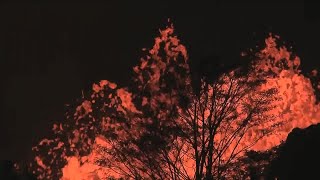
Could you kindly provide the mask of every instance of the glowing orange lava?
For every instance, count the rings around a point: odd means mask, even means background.
[[[128,88],[124,88],[117,87],[117,85],[106,80],[102,80],[97,84],[93,84],[92,90],[88,97],[83,98],[76,108],[66,115],[67,120],[73,122],[74,126],[66,124],[55,124],[53,128],[56,138],[43,140],[33,149],[37,155],[35,159],[36,163],[33,167],[34,171],[38,173],[40,179],[50,179],[60,171],[63,180],[98,179],[105,179],[111,176],[120,177],[115,168],[104,166],[100,166],[94,161],[100,156],[106,156],[99,151],[99,147],[110,147],[106,130],[112,128],[120,134],[125,131],[123,122],[112,119],[112,113],[116,111],[121,113],[125,116],[131,117],[131,114],[142,114],[133,102],[133,92],[129,92]],[[278,36],[271,35],[265,39],[265,46],[254,54],[259,63],[255,65],[257,70],[274,73],[260,89],[275,88],[279,90],[280,100],[273,103],[277,108],[271,111],[276,117],[273,122],[283,122],[283,125],[277,127],[275,133],[265,137],[258,141],[252,148],[254,150],[266,150],[280,144],[280,142],[285,140],[289,132],[295,127],[304,128],[316,123],[320,123],[320,105],[316,104],[316,100],[310,80],[301,73],[299,69],[300,63],[300,58],[294,55],[285,47],[277,47]],[[147,58],[141,58],[141,64],[132,69],[138,74],[148,67],[150,72],[147,86],[155,92],[151,97],[142,97],[141,107],[151,103],[151,107],[155,109],[159,108],[158,102],[164,103],[169,106],[175,104],[176,99],[174,98],[176,91],[172,91],[173,98],[168,98],[168,94],[157,94],[156,92],[161,88],[163,88],[159,82],[162,77],[162,73],[164,69],[169,68],[169,72],[173,73],[177,84],[182,85],[189,82],[182,81],[179,74],[175,73],[175,69],[169,66],[170,58],[178,62],[181,55],[183,59],[180,63],[178,67],[187,70],[189,68],[187,64],[188,57],[186,49],[173,34],[174,28],[172,26],[160,31],[160,36],[155,39],[155,44],[148,52]],[[258,130],[269,124],[262,124],[255,129],[251,129],[244,137],[243,144],[251,142]],[[162,42],[164,45],[164,50],[169,58],[165,61],[161,60],[160,54]],[[140,81],[146,81],[142,73],[136,77]],[[131,134],[138,136],[141,132],[135,131]],[[165,116],[165,112],[160,111],[158,116]],[[133,118],[132,122],[138,122],[142,120]],[[242,53],[243,57],[252,52]],[[105,107],[107,108],[95,109],[99,107]],[[41,151],[46,151],[41,156]],[[122,138],[126,138],[125,132],[124,134]],[[155,60],[151,64],[151,59]],[[143,90],[144,87],[138,87]],[[109,137],[113,137],[111,133]]]

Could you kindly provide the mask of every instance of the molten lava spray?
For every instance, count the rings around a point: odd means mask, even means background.
[[[108,134],[105,130],[109,128],[114,128],[121,133],[122,129],[120,128],[123,124],[113,122],[112,115],[116,111],[128,116],[132,113],[141,113],[132,101],[132,93],[126,88],[118,88],[117,85],[106,80],[102,80],[98,84],[94,84],[92,90],[87,97],[82,98],[76,107],[69,107],[71,111],[66,114],[66,124],[54,124],[53,129],[56,138],[42,140],[37,146],[33,148],[37,156],[35,157],[36,163],[32,166],[35,173],[39,174],[39,179],[50,179],[58,174],[65,180],[96,179],[104,179],[111,176],[115,177],[119,177],[119,170],[108,165],[100,166],[96,160],[106,155],[99,151],[99,147],[109,148],[108,137],[112,138],[113,134]],[[278,89],[281,99],[274,104],[277,108],[272,110],[273,114],[278,115],[274,122],[282,122],[283,124],[277,127],[274,133],[261,139],[251,148],[254,150],[266,150],[280,144],[280,142],[285,140],[288,134],[295,127],[304,128],[316,123],[320,123],[320,106],[316,102],[315,94],[311,84],[310,79],[301,74],[299,69],[300,63],[300,58],[294,55],[285,47],[278,47],[277,42],[280,37],[271,35],[265,39],[265,45],[255,52],[251,51],[241,55],[252,53],[259,62],[255,68],[274,73],[261,88],[274,88]],[[161,78],[160,71],[156,69],[166,68],[168,64],[162,63],[155,64],[148,61],[152,58],[157,59],[161,49],[160,43],[164,43],[164,51],[175,59],[180,53],[186,61],[188,57],[184,46],[180,44],[179,39],[173,35],[173,25],[163,30],[160,30],[160,36],[155,39],[155,44],[148,52],[147,58],[141,59],[141,64],[133,69],[135,72],[147,68],[153,69],[154,72],[150,79],[150,83],[155,84],[154,88],[161,88],[156,85]],[[252,129],[245,136],[244,142],[250,142],[255,136],[256,130]],[[154,103],[151,99],[143,98],[141,104]],[[159,95],[158,100],[167,101],[166,97]],[[99,109],[104,104],[109,107]],[[261,124],[260,127],[267,126],[267,124]],[[141,75],[136,78],[143,78]]]

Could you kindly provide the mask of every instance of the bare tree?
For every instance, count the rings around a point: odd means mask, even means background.
[[[142,113],[132,118],[139,118],[139,120],[129,120],[137,124],[141,132],[138,136],[128,129],[128,137],[136,137],[120,141],[126,141],[125,146],[118,142],[113,149],[112,157],[119,157],[118,168],[129,177],[137,179],[148,177],[152,179],[209,179],[226,177],[228,171],[240,155],[250,148],[261,138],[271,132],[277,124],[271,124],[273,117],[269,112],[273,107],[271,102],[276,100],[276,89],[261,89],[261,86],[268,74],[257,74],[256,69],[249,68],[243,69],[241,67],[222,72],[215,78],[201,77],[200,93],[195,93],[191,84],[191,79],[184,47],[175,42],[179,41],[172,35],[172,28],[162,32],[162,36],[156,41],[156,45],[150,50],[147,58],[141,60],[140,66],[135,67],[135,86],[131,89],[134,93],[135,106]],[[255,127],[254,135],[249,143],[244,137],[248,131],[252,133]],[[262,123],[269,123],[269,126],[259,127]],[[254,67],[254,63],[247,65]]]
[[[74,155],[80,158],[94,152],[94,163],[105,169],[106,176],[115,178],[136,179],[220,179],[226,178],[232,171],[232,166],[238,158],[242,154],[251,147],[262,137],[271,132],[276,125],[272,123],[273,116],[268,112],[273,108],[271,101],[276,100],[276,90],[261,88],[268,73],[258,73],[257,69],[239,67],[216,73],[214,78],[200,77],[200,87],[193,87],[188,61],[188,57],[186,49],[173,34],[173,27],[169,27],[161,32],[161,35],[155,39],[155,45],[149,49],[139,65],[133,68],[134,74],[132,83],[126,88],[118,88],[113,84],[107,81],[101,81],[99,85],[94,85],[93,90],[89,96],[83,98],[79,106],[66,115],[69,122],[56,128],[54,140],[46,140],[50,153],[41,153],[43,143],[34,148],[38,154],[37,159],[45,158],[49,154],[50,160],[37,162],[34,168],[41,172],[43,178],[52,178],[52,171],[47,170],[55,169],[55,173],[61,175],[52,162],[57,162],[57,158]],[[245,136],[249,133],[253,134],[249,142]],[[97,137],[101,137],[103,143],[97,143]],[[248,64],[248,67],[257,67],[253,64]],[[65,164],[65,159],[58,161]]]
[[[193,149],[193,155],[195,162],[195,179],[211,179],[216,178],[220,179],[225,176],[228,169],[233,162],[237,159],[238,155],[249,149],[262,137],[271,132],[273,126],[267,127],[256,133],[255,137],[251,139],[251,142],[243,142],[245,134],[249,131],[263,123],[268,122],[273,118],[265,112],[273,108],[270,102],[274,100],[275,89],[270,89],[262,91],[257,89],[262,81],[254,78],[250,78],[250,74],[241,75],[235,70],[230,73],[224,74],[215,82],[208,84],[203,81],[202,85],[202,89],[199,97],[194,97],[190,107],[180,114],[181,120],[190,127],[187,128],[192,136],[188,136],[187,141]]]

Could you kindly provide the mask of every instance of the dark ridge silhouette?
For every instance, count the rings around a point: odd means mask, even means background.
[[[317,125],[312,125],[304,129],[296,128],[289,134],[286,141],[283,145],[278,151],[278,157],[273,160],[270,165],[270,169],[269,178],[273,179],[276,177],[279,179],[319,179],[320,175],[319,173],[320,151],[320,124],[315,124]]]
[[[320,124],[312,125],[304,129],[296,128],[291,131],[288,135],[286,141],[279,145],[267,151],[261,152],[251,151],[247,152],[245,157],[240,161],[246,166],[245,171],[246,172],[242,172],[246,177],[250,177],[250,179],[278,179],[282,180],[293,179],[319,179],[320,175],[319,173],[320,151]]]
[[[240,165],[246,168],[239,170],[239,174],[242,174],[241,177],[252,179],[272,180],[277,179],[277,180],[306,179],[320,179],[319,169],[320,155],[320,124],[312,125],[304,129],[296,128],[291,131],[288,135],[286,141],[275,147],[269,150],[261,152],[251,151],[246,152],[246,156],[240,160]]]

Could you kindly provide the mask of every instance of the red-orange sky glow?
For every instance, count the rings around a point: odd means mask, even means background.
[[[99,133],[106,127],[112,126],[117,130],[117,123],[110,124],[111,119],[107,116],[109,112],[101,112],[101,116],[92,116],[93,111],[99,111],[92,108],[93,104],[106,102],[106,105],[125,114],[130,116],[130,113],[141,113],[132,101],[133,92],[131,92],[125,87],[118,87],[117,84],[102,79],[100,82],[92,85],[92,93],[87,97],[83,98],[74,111],[74,114],[69,114],[67,118],[75,121],[76,127],[68,127],[63,124],[54,124],[52,129],[56,135],[56,138],[50,139],[44,139],[32,150],[37,154],[45,149],[46,153],[50,158],[40,155],[35,158],[37,165],[35,169],[39,175],[39,179],[50,179],[51,175],[56,172],[53,168],[61,169],[63,180],[89,180],[104,179],[112,175],[118,177],[116,170],[108,167],[103,167],[94,163],[96,158],[103,155],[96,150],[98,146],[109,147],[108,141],[105,136]],[[260,89],[275,88],[279,90],[280,100],[273,102],[277,108],[273,109],[270,113],[276,116],[272,123],[282,122],[283,124],[275,129],[274,133],[263,138],[256,143],[252,148],[254,150],[267,150],[279,144],[286,139],[287,135],[295,127],[304,128],[316,123],[320,123],[320,105],[316,103],[316,99],[310,79],[301,74],[299,66],[302,63],[300,57],[293,55],[286,46],[278,47],[277,42],[281,41],[280,37],[270,34],[265,40],[264,46],[256,51],[252,50],[241,54],[243,56],[252,53],[259,61],[255,68],[260,70],[273,72],[273,76],[267,79]],[[159,59],[160,44],[165,43],[164,49],[170,57],[176,58],[180,54],[187,63],[188,61],[188,56],[186,47],[181,44],[177,36],[174,36],[174,27],[170,26],[160,31],[160,35],[156,37],[152,48],[147,51],[147,58],[141,58],[141,63],[137,66],[133,68],[134,73],[138,73],[147,67],[151,68],[153,72],[149,81],[149,85],[156,91],[161,88],[158,83],[161,78],[161,70],[167,67],[166,63],[162,61],[150,64],[149,59]],[[242,145],[250,144],[259,130],[269,124],[262,124],[248,131],[243,140]],[[142,102],[142,106],[148,103],[152,104],[156,102],[155,99],[164,102],[168,100],[165,94],[159,94],[153,98],[143,98]],[[65,161],[66,165],[62,167],[57,166],[58,162],[62,162]],[[87,155],[82,155],[82,151],[91,152]],[[79,147],[80,142],[86,141],[83,146]],[[142,81],[143,79],[142,75],[136,77]],[[89,136],[95,136],[94,140],[90,140]],[[96,119],[91,117],[98,117],[102,119]],[[74,152],[71,156],[69,151]],[[189,174],[192,176],[192,169]],[[316,75],[316,71],[311,72]],[[156,103],[153,107],[157,108]],[[66,140],[61,138],[69,138]],[[44,147],[51,147],[46,149]]]

